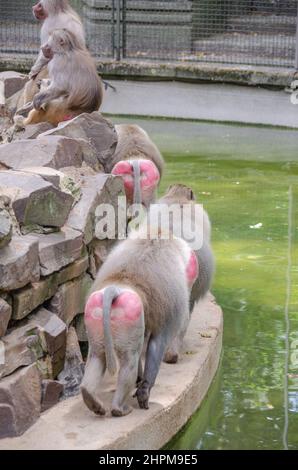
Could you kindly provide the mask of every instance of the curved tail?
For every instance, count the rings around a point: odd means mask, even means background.
[[[111,331],[110,317],[111,307],[114,300],[118,297],[120,292],[118,288],[114,286],[109,286],[104,290],[103,297],[103,320],[104,338],[105,352],[107,367],[108,370],[112,375],[116,373],[117,369],[117,365],[113,341]]]
[[[134,179],[134,187],[133,204],[141,204],[142,202],[141,186],[140,181],[141,176],[140,169],[140,162],[137,160],[132,160],[131,164],[133,169]]]

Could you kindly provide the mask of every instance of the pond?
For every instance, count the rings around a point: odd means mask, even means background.
[[[298,217],[298,132],[293,130],[175,121],[113,118],[114,122],[135,122],[147,130],[164,155],[167,163],[160,193],[172,182],[181,182],[191,186],[209,214],[213,225],[213,245],[217,262],[217,268],[212,291],[224,312],[224,341],[221,365],[206,398],[197,413],[173,441],[167,447],[172,449],[293,449],[298,447],[298,248],[297,239]]]

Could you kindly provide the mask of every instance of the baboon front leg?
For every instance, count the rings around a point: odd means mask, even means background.
[[[138,386],[136,394],[140,408],[145,409],[149,409],[149,401],[150,391],[154,384],[164,355],[167,344],[165,334],[162,332],[155,336],[151,335],[148,344],[146,355],[145,367],[143,379]]]
[[[105,371],[106,367],[106,362],[104,352],[99,356],[90,354],[88,358],[82,383],[81,388],[81,392],[85,403],[88,408],[96,414],[103,415],[105,414],[105,409],[99,397],[100,387],[103,375]]]
[[[124,416],[130,413],[133,409],[127,403],[128,398],[135,386],[136,381],[138,373],[138,355],[135,353],[128,353],[120,358],[120,368],[118,378],[117,389],[115,393],[112,405],[112,415],[117,417]]]

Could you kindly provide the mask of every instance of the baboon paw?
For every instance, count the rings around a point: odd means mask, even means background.
[[[132,412],[133,408],[127,405],[125,406],[116,408],[114,407],[111,411],[112,416],[117,417],[122,417],[127,415]]]
[[[171,364],[175,364],[177,363],[179,358],[178,353],[168,352],[167,352],[164,357],[163,360],[165,363]]]
[[[137,389],[135,395],[137,398],[139,406],[142,409],[149,409],[149,388],[147,384],[141,383]]]
[[[82,387],[81,390],[82,395],[84,402],[89,409],[93,412],[98,415],[105,415],[106,412],[103,406],[100,401],[98,401],[88,392],[86,388]]]

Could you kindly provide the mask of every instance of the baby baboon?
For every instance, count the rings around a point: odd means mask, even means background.
[[[82,48],[75,35],[65,29],[53,31],[48,41],[42,48],[42,52],[49,61],[48,66],[50,83],[49,87],[41,91],[34,97],[33,104],[34,108],[23,122],[24,126],[35,123],[47,121],[54,125],[58,125],[58,123],[72,118],[82,113],[86,112],[90,113],[99,109],[102,101],[102,85],[97,73],[95,63],[87,50]]]
[[[138,359],[140,355],[141,335],[143,339],[141,312],[144,311],[145,331],[148,339],[144,372],[137,387],[136,395],[141,408],[148,408],[150,390],[154,384],[165,352],[179,331],[185,328],[189,318],[189,285],[192,284],[197,273],[194,269],[190,268],[193,262],[193,254],[187,243],[180,238],[157,239],[149,240],[142,226],[139,230],[130,233],[129,238],[118,245],[110,254],[100,270],[92,288],[91,305],[87,302],[86,311],[87,319],[86,323],[89,340],[89,355],[82,386],[82,394],[87,407],[97,413],[104,414],[104,409],[99,397],[101,380],[107,364],[111,371],[115,370],[114,359],[111,359],[114,347],[119,358],[120,366],[117,390],[112,407],[112,414],[118,416],[126,414],[131,410],[127,404],[127,399],[133,388],[138,374]],[[132,320],[127,331],[123,326],[122,311],[117,312],[118,303],[125,292],[126,296],[120,306]],[[97,327],[94,320],[89,323],[88,316],[90,311],[96,312],[95,316],[99,318],[98,323],[110,321],[111,327]]]
[[[76,36],[78,42],[80,43],[81,47],[85,47],[85,35],[83,26],[80,18],[78,15],[70,5],[68,0],[42,0],[32,7],[33,14],[36,19],[42,23],[40,34],[40,42],[41,46],[47,43],[50,35],[55,29],[66,29]],[[38,56],[38,57],[31,69],[29,76],[30,80],[25,86],[24,91],[19,101],[18,107],[23,108],[27,103],[31,102],[38,91],[37,81],[48,77],[48,71],[47,66],[49,59],[45,57],[41,49]]]
[[[149,207],[150,203],[154,201],[156,197],[156,192],[162,173],[164,165],[163,159],[158,149],[143,129],[136,125],[122,124],[124,125],[117,125],[116,129],[118,137],[118,144],[114,155],[110,161],[106,163],[106,171],[116,175],[122,176],[127,198],[129,204],[142,204],[146,207]]]

